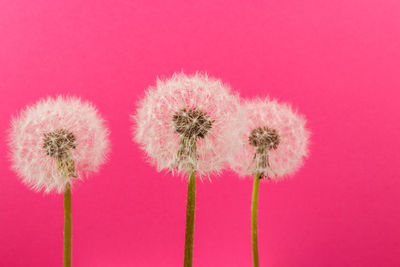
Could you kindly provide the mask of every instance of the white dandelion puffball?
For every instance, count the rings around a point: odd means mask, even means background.
[[[92,172],[96,172],[99,166],[104,163],[109,149],[109,132],[95,107],[91,103],[82,101],[78,98],[57,96],[57,98],[48,98],[40,100],[36,104],[27,107],[16,117],[12,119],[9,143],[11,153],[12,167],[22,179],[25,184],[38,191],[43,190],[47,192],[56,191],[60,193],[64,192],[68,184],[72,184],[74,180],[81,178]]]
[[[158,171],[169,170],[182,174],[186,174],[196,171],[200,176],[219,172],[226,164],[226,157],[234,154],[236,147],[231,145],[240,136],[239,129],[242,124],[240,120],[243,118],[238,95],[232,93],[229,87],[218,80],[199,73],[189,76],[182,73],[175,74],[168,80],[157,80],[156,86],[149,88],[144,99],[139,104],[136,114],[132,116],[135,122],[134,133],[134,139],[148,155],[151,163],[157,167]]]
[[[285,104],[281,104],[274,100],[264,99],[266,100],[257,99],[252,101],[245,101],[242,106],[247,116],[245,127],[246,129],[237,143],[241,148],[235,156],[230,159],[230,168],[242,176],[253,175],[257,172],[266,177],[273,179],[280,178],[294,173],[302,164],[304,158],[308,152],[308,147],[309,133],[305,126],[306,121],[302,116],[293,111],[289,105]]]

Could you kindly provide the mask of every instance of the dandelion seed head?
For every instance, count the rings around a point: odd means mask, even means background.
[[[231,169],[243,176],[254,175],[257,171],[263,177],[274,179],[282,178],[293,173],[299,169],[308,153],[308,143],[310,132],[305,128],[306,120],[288,105],[279,103],[275,100],[265,99],[257,99],[250,101],[244,101],[242,107],[246,115],[244,130],[240,139],[235,144],[241,147],[233,157],[229,159]]]
[[[158,80],[156,86],[149,87],[144,98],[140,102],[136,113],[132,116],[134,120],[134,139],[146,153],[151,164],[155,165],[158,171],[169,170],[174,173],[185,175],[195,170],[199,177],[214,173],[218,174],[226,165],[226,157],[233,154],[237,147],[231,145],[235,139],[240,137],[243,116],[238,95],[232,92],[229,86],[216,79],[204,74],[185,75],[184,73],[177,73],[168,79]]]
[[[96,171],[105,162],[109,149],[109,132],[97,110],[91,103],[83,101],[75,97],[66,97],[60,96],[55,98],[45,98],[32,105],[28,106],[12,119],[9,137],[9,146],[11,154],[12,168],[22,179],[25,184],[37,191],[54,192],[62,193],[67,185],[83,178]]]

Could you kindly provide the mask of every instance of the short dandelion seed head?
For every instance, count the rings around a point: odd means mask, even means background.
[[[90,174],[98,171],[100,166],[106,161],[109,150],[109,132],[102,118],[96,108],[91,103],[76,97],[69,97],[59,96],[55,98],[50,97],[42,99],[36,103],[23,109],[12,119],[9,137],[9,147],[11,155],[12,168],[27,186],[37,191],[64,193],[67,188],[80,180],[84,180]]]
[[[189,109],[183,108],[174,114],[172,120],[175,130],[179,134],[184,138],[204,138],[212,127],[213,122],[206,113],[200,110],[193,108]]]
[[[308,152],[308,143],[310,134],[306,126],[306,121],[303,115],[299,114],[290,105],[283,103],[279,103],[275,100],[267,98],[263,99],[248,100],[243,103],[242,107],[247,116],[244,121],[246,134],[242,134],[237,144],[242,149],[229,159],[229,164],[232,170],[242,176],[246,176],[258,174],[262,177],[274,180],[282,179],[295,173],[301,167]]]
[[[267,150],[273,149],[277,149],[278,146],[280,142],[280,137],[275,129],[264,127],[259,127],[252,130],[250,135],[249,137],[249,141],[250,145],[260,148],[261,147],[269,149]]]
[[[55,158],[60,159],[67,157],[71,149],[75,149],[77,145],[75,137],[73,133],[68,131],[64,129],[60,129],[44,134],[43,143],[43,148],[46,154],[50,156]]]

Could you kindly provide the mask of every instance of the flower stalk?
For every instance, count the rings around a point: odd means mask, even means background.
[[[193,246],[194,228],[195,210],[195,206],[196,184],[196,175],[194,171],[189,175],[188,186],[187,198],[186,219],[185,242],[184,267],[191,267],[193,260]]]
[[[186,211],[186,218],[185,239],[184,262],[184,267],[191,267],[193,262],[193,249],[194,231],[195,209],[196,183],[196,176],[195,167],[197,162],[196,145],[196,137],[188,138],[183,137],[181,143],[181,148],[178,152],[179,158],[185,157],[189,158],[188,164],[187,168],[192,169],[188,178],[187,204]],[[182,147],[184,152],[182,155]]]
[[[258,172],[255,174],[254,181],[252,199],[252,206],[251,211],[252,209],[251,226],[252,245],[253,265],[255,267],[259,267],[259,259],[258,246],[257,225],[258,202],[259,189],[259,185],[261,177],[260,173]]]
[[[257,148],[254,157],[256,165],[254,180],[253,192],[252,199],[252,213],[251,218],[252,224],[251,229],[252,243],[253,265],[255,267],[259,267],[258,237],[257,232],[257,222],[258,204],[259,186],[260,180],[266,176],[268,176],[267,171],[271,171],[269,161],[269,151],[272,149],[277,149],[280,142],[280,137],[275,129],[264,127],[260,127],[252,130],[252,131],[249,137],[249,144]]]
[[[193,246],[194,230],[195,210],[196,176],[197,160],[198,156],[196,150],[196,143],[198,138],[204,138],[211,128],[214,121],[209,118],[205,112],[193,108],[189,109],[184,108],[174,114],[172,121],[176,131],[181,137],[181,139],[175,162],[177,166],[184,169],[189,173],[188,182],[186,217],[185,242],[184,259],[184,267],[191,267],[193,260]]]
[[[64,238],[63,259],[63,267],[71,267],[72,244],[72,209],[71,192],[71,188],[69,182],[65,189],[64,196]]]

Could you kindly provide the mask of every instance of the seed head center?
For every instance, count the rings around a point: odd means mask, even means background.
[[[63,159],[67,157],[71,149],[75,149],[77,145],[76,140],[74,134],[64,129],[60,129],[44,134],[43,143],[43,148],[46,154],[52,157],[59,159]]]
[[[209,131],[212,127],[214,120],[211,120],[209,116],[204,112],[195,108],[188,109],[184,108],[177,112],[173,115],[172,122],[176,132],[184,138],[204,138]]]
[[[277,149],[278,146],[280,142],[280,137],[275,129],[264,127],[260,127],[253,129],[249,137],[249,144],[258,148],[265,148],[268,150],[273,149]]]

